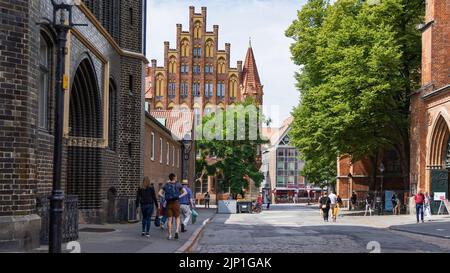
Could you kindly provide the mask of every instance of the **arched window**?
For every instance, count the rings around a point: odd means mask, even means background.
[[[164,82],[164,78],[162,74],[158,74],[156,78],[156,95],[157,97],[161,97],[162,95]]]
[[[176,57],[171,57],[169,61],[169,73],[172,73],[170,74],[176,73],[177,69],[177,62],[175,58]]]
[[[181,43],[181,56],[184,57],[188,57],[189,55],[189,41],[187,39],[183,39]]]
[[[196,21],[198,22],[195,22],[194,29],[194,38],[198,39],[201,38],[201,28],[202,26],[200,21]]]
[[[194,110],[194,122],[196,126],[199,125],[200,125],[201,119],[201,113],[199,108],[197,107],[195,107]]]
[[[214,44],[212,40],[208,40],[206,43],[205,48],[205,56],[208,57],[213,57],[214,51],[213,52],[214,48]]]
[[[219,74],[224,74],[225,72],[225,59],[223,58],[219,58],[217,66],[217,70]]]
[[[108,130],[108,145],[109,149],[114,150],[115,150],[116,144],[116,120],[117,98],[117,89],[115,84],[112,79],[110,79],[109,90],[109,114],[108,125],[109,123]]]
[[[229,89],[230,97],[235,98],[237,95],[238,84],[237,83],[237,78],[234,76],[232,76],[229,83]]]
[[[41,34],[40,39],[39,64],[39,86],[38,109],[38,117],[39,127],[46,129],[48,129],[49,119],[48,113],[49,103],[50,77],[51,79],[51,57],[52,53],[50,44],[47,38],[44,34]]]

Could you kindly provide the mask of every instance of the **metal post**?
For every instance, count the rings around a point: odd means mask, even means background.
[[[53,187],[52,194],[50,198],[50,219],[49,242],[49,253],[61,253],[62,235],[62,218],[64,194],[61,188],[62,158],[63,117],[64,111],[64,91],[63,82],[65,62],[65,52],[68,28],[64,25],[55,26],[57,33],[57,50],[56,79],[55,94],[56,98],[55,119],[54,151],[53,160]]]

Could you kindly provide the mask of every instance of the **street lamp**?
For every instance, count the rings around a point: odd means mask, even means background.
[[[64,114],[64,90],[68,88],[68,84],[67,75],[64,74],[67,36],[68,31],[77,25],[81,26],[86,24],[74,24],[72,20],[72,9],[74,5],[80,5],[80,0],[52,0],[53,10],[53,19],[46,24],[53,28],[56,32],[57,36],[57,57],[55,77],[55,101],[56,105],[55,110],[55,121],[53,165],[53,176],[52,193],[50,197],[50,214],[49,237],[49,253],[60,253],[62,241],[62,219],[64,195],[61,185],[62,161],[63,116]]]
[[[381,193],[381,199],[383,202],[383,194],[384,196],[383,189],[383,174],[385,170],[384,164],[381,162],[379,169],[381,174],[381,185],[380,189]],[[384,208],[383,210],[383,205],[384,205],[382,201],[381,206],[381,214],[383,214]]]
[[[190,152],[192,148],[192,140],[191,135],[190,133],[186,133],[182,140],[183,148],[183,155],[182,168],[183,172],[182,175],[182,179],[187,179],[187,165],[188,167],[187,161],[189,160]]]

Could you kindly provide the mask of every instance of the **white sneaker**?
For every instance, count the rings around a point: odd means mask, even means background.
[[[172,240],[173,239],[172,235],[169,235],[168,238],[168,240]]]

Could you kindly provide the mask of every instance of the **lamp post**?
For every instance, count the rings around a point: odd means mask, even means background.
[[[192,140],[191,135],[190,133],[186,133],[182,140],[183,147],[183,151],[182,170],[182,179],[187,179],[188,171],[188,161],[190,156],[190,152],[192,148]]]
[[[381,174],[381,183],[380,187],[381,195],[381,214],[383,214],[384,208],[383,209],[384,205],[383,198],[384,197],[383,188],[383,176],[385,169],[384,164],[381,162],[379,169]]]
[[[64,195],[61,185],[62,161],[63,116],[64,114],[64,90],[68,88],[68,84],[67,75],[64,74],[66,49],[67,34],[75,25],[86,25],[84,24],[74,24],[72,20],[72,9],[74,5],[79,5],[79,1],[69,0],[52,0],[53,10],[53,20],[48,24],[56,31],[57,37],[57,57],[55,77],[56,84],[55,85],[55,122],[53,162],[53,176],[52,193],[50,197],[49,250],[50,253],[60,253],[62,241],[62,219]]]

